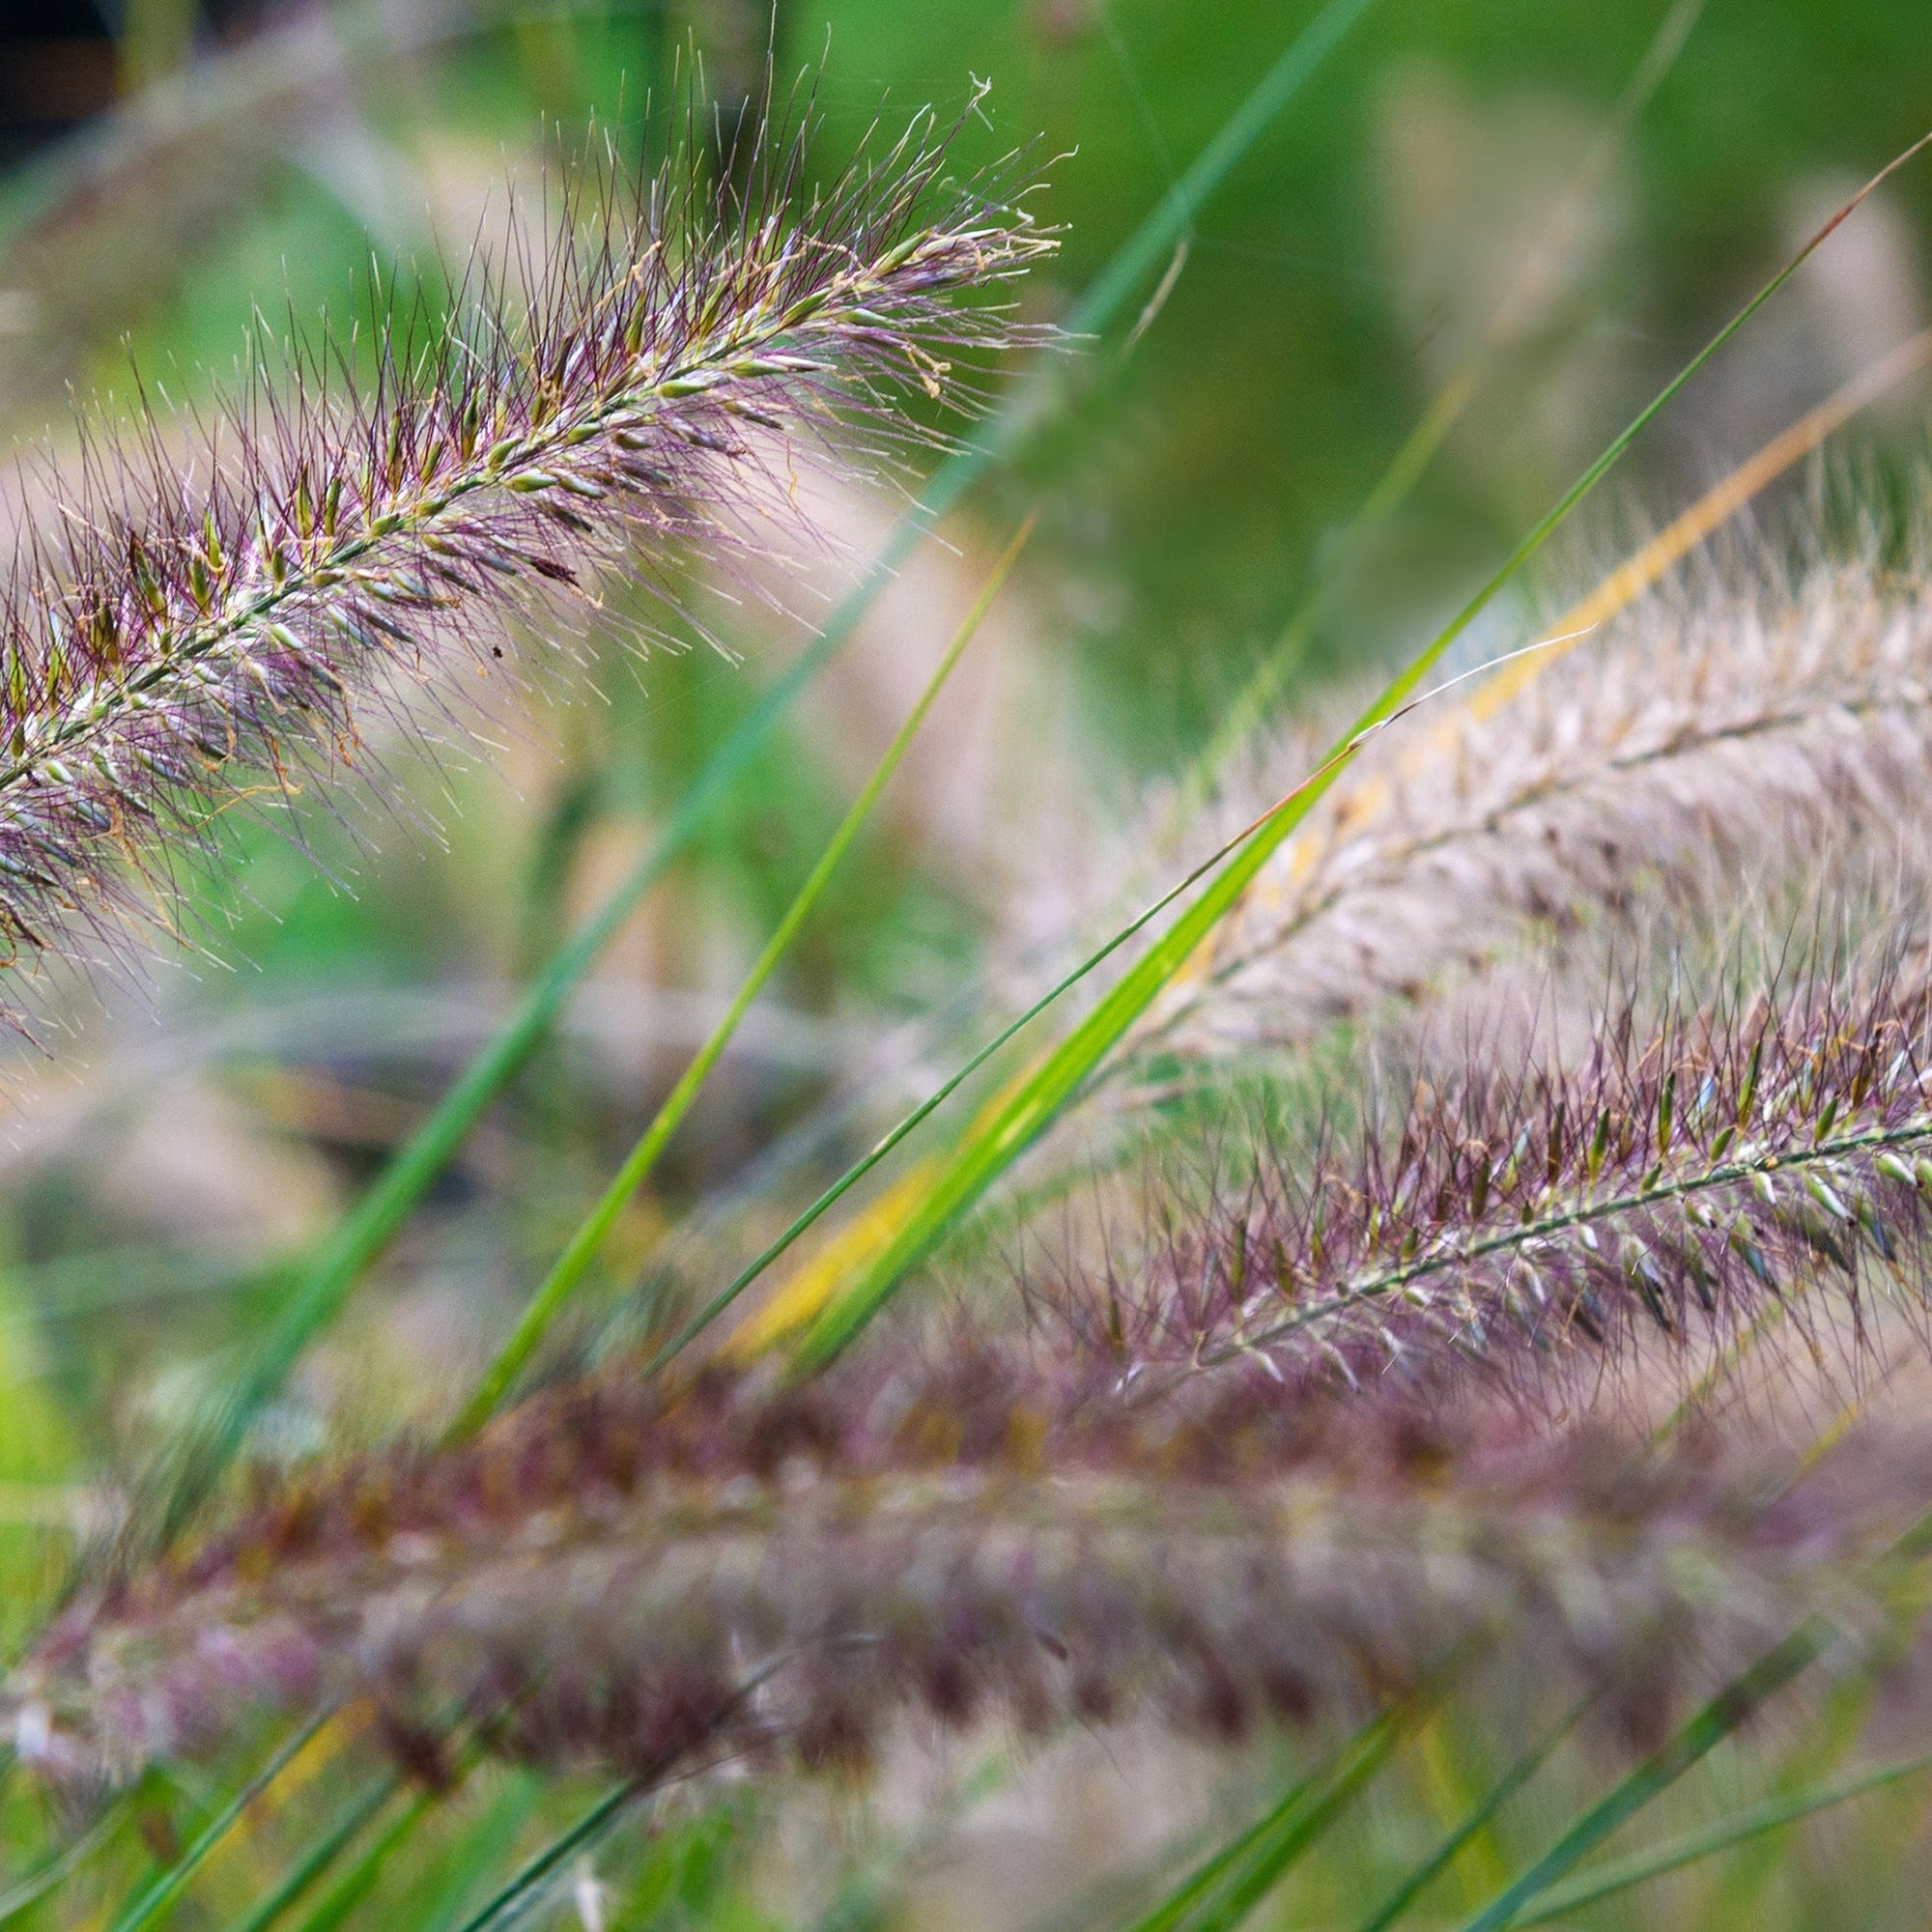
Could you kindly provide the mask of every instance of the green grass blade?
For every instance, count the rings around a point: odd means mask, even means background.
[[[232,1932],[269,1932],[301,1898],[394,1796],[399,1782],[390,1777],[377,1780],[346,1804],[327,1829],[284,1874],[279,1884],[234,1927]]]
[[[1142,931],[1221,864],[1249,834],[1244,831],[1223,845],[1074,967],[977,1051],[922,1103],[908,1112],[867,1153],[852,1164],[653,1356],[642,1373],[653,1375],[715,1321],[846,1193],[877,1166],[975,1074],[1033,1022]]]
[[[1329,0],[1283,53],[1169,190],[1162,204],[1112,259],[1066,320],[1073,332],[1094,332],[1112,322],[1134,294],[1162,266],[1172,249],[1184,237],[1207,200],[1318,71],[1374,0]]]
[[[1687,1833],[1651,1851],[1606,1864],[1551,1890],[1541,1903],[1513,1921],[1519,1929],[1547,1924],[1599,1901],[1876,1790],[1932,1771],[1932,1752],[1898,1762],[1867,1768],[1815,1787],[1770,1800],[1697,1832]]]
[[[1199,1865],[1161,1902],[1135,1922],[1131,1932],[1232,1932],[1281,1880],[1295,1861],[1310,1849],[1356,1793],[1377,1775],[1418,1714],[1413,1704],[1393,1707],[1370,1721],[1321,1769],[1295,1784],[1265,1815]]]
[[[433,1901],[420,1914],[412,1932],[447,1932],[457,1924],[465,1907],[489,1871],[510,1852],[535,1805],[541,1790],[541,1781],[533,1773],[522,1772],[501,1791],[486,1812],[468,1833]]]
[[[1820,1700],[1822,1707],[1782,1750],[1759,1804],[1771,1804],[1845,1775],[1856,1766],[1856,1748],[1866,1732],[1873,1709],[1886,1692],[1886,1672],[1866,1671],[1834,1682]],[[1735,1905],[1738,1923],[1747,1922],[1755,1914],[1764,1891],[1775,1885],[1786,1861],[1774,1833],[1747,1840],[1725,1863],[1721,1884],[1726,1905]],[[1605,1867],[1597,1867],[1580,1875],[1575,1883],[1585,1883]]]
[[[1813,1615],[1722,1689],[1655,1753],[1578,1818],[1555,1845],[1463,1927],[1461,1932],[1497,1932],[1520,1921],[1530,1906],[1558,1884],[1577,1862],[1671,1784],[1815,1661],[1833,1639],[1833,1626],[1824,1615]],[[1932,1509],[1910,1525],[1871,1566],[1875,1574],[1918,1563],[1932,1552]]]
[[[797,937],[896,771],[950,677],[1004,586],[1035,526],[1029,517],[1002,555],[924,687],[723,1014],[596,1204],[579,1226],[452,1427],[455,1436],[470,1435],[489,1418],[534,1353],[553,1321],[588,1273],[622,1211],[646,1179],[744,1018]]]
[[[1017,453],[1051,417],[1065,389],[1062,365],[1053,364],[1020,384],[998,411],[947,460],[816,638],[773,683],[704,766],[646,854],[585,923],[554,955],[498,1033],[490,1039],[358,1201],[285,1304],[281,1316],[212,1427],[185,1459],[157,1528],[160,1542],[172,1541],[236,1453],[252,1421],[312,1339],[329,1324],[361,1277],[381,1256],[496,1098],[552,1031],[573,990],[657,882],[731,793],[804,692],[838,654],[878,594],[913,554],[925,528],[956,504],[983,475]],[[1372,0],[1331,0],[1236,109],[1182,176],[1122,245],[1065,318],[1070,335],[1103,332],[1189,228],[1228,175],[1286,108]]]
[[[827,1307],[802,1344],[803,1366],[820,1365],[842,1349],[948,1230],[1034,1141],[1180,969],[1331,784],[1363,735],[1390,720],[1417,693],[1422,681],[1496,596],[1540,551],[1701,368],[1763,307],[1865,198],[1932,141],[1929,133],[1899,156],[1839,210],[1699,351],[1603,451],[1514,549],[1492,576],[1356,719],[1318,775],[1260,824],[1216,878],[1011,1097],[960,1146],[921,1208],[845,1294]]]
[[[1544,1737],[1522,1754],[1363,1923],[1359,1932],[1382,1932],[1402,1918],[1427,1889],[1442,1874],[1465,1846],[1486,1830],[1509,1800],[1536,1775],[1561,1742],[1572,1733],[1593,1698],[1577,1705]]]
[[[325,1716],[297,1731],[279,1747],[264,1767],[210,1820],[171,1867],[158,1875],[130,1900],[112,1923],[112,1932],[142,1932],[163,1921],[205,1862],[260,1796],[328,1719]]]
[[[384,1866],[440,1800],[441,1794],[421,1789],[371,1843],[349,1870],[342,1875],[301,1922],[300,1932],[335,1932],[370,1894],[381,1876]]]
[[[1516,1923],[1529,1905],[1548,1890],[1579,1861],[1697,1763],[1815,1661],[1831,1637],[1832,1626],[1823,1618],[1810,1619],[1726,1686],[1654,1753],[1577,1818],[1554,1845],[1463,1925],[1463,1932],[1497,1932]]]
[[[118,1807],[99,1819],[76,1840],[51,1855],[0,1895],[0,1926],[16,1920],[62,1885],[93,1855],[106,1844],[125,1820]]]
[[[1292,1818],[1332,1765],[1325,1766],[1294,1783],[1268,1812],[1203,1861],[1149,1913],[1134,1921],[1131,1932],[1179,1932],[1195,1909],[1209,1900],[1223,1882]]]
[[[528,1860],[461,1928],[459,1932],[479,1932],[507,1923],[528,1904],[568,1860],[596,1842],[630,1806],[664,1782],[680,1755],[673,1751],[658,1768],[641,1770],[611,1787],[571,1825]],[[750,1674],[717,1714],[722,1718],[732,1705],[753,1694],[781,1664],[777,1659]]]
[[[628,1779],[611,1789],[563,1832],[530,1859],[460,1928],[460,1932],[487,1932],[511,1920],[575,1855],[592,1845],[655,1780],[648,1776]]]

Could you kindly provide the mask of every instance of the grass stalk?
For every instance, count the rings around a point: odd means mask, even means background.
[[[1862,1770],[1763,1802],[1726,1819],[1670,1840],[1655,1849],[1605,1864],[1553,1889],[1538,1905],[1512,1921],[1520,1929],[1550,1923],[1599,1902],[1864,1795],[1932,1771],[1932,1752]]]
[[[112,1922],[112,1932],[143,1932],[163,1922],[199,1871],[253,1804],[330,1719],[325,1716],[300,1728],[285,1740],[260,1771],[211,1819],[175,1862],[131,1898]]]
[[[394,1797],[399,1783],[393,1776],[376,1779],[345,1804],[332,1822],[284,1874],[277,1886],[234,1927],[232,1932],[270,1932],[318,1881]]]
[[[510,1923],[538,1896],[546,1884],[575,1856],[597,1842],[622,1816],[631,1805],[662,1785],[675,1757],[667,1757],[655,1766],[649,1764],[611,1786],[560,1833],[529,1858],[473,1915],[464,1920],[458,1932],[484,1932]],[[750,1674],[728,1698],[724,1709],[756,1694],[778,1665],[776,1661]]]
[[[451,1434],[459,1439],[476,1432],[494,1411],[532,1357],[558,1313],[582,1285],[622,1211],[644,1182],[746,1014],[785,955],[899,766],[944,687],[1006,582],[1035,526],[1030,516],[1008,546],[916,701],[806,879],[726,1009],[589,1213],[582,1221],[453,1425]]]
[[[382,1875],[383,1868],[440,1801],[440,1793],[424,1790],[417,1793],[322,1898],[302,1921],[298,1932],[335,1932],[369,1896]]]
[[[534,1855],[460,1928],[460,1932],[489,1932],[509,1922],[528,1905],[545,1885],[578,1854],[596,1842],[617,1820],[627,1808],[656,1781],[653,1774],[642,1774],[612,1786],[565,1830]]]
[[[1527,1906],[1546,1892],[1586,1856],[1676,1781],[1814,1662],[1829,1640],[1832,1627],[1823,1617],[1809,1620],[1720,1690],[1670,1739],[1596,1804],[1585,1810],[1548,1852],[1465,1923],[1461,1932],[1498,1932],[1517,1923]]]
[[[800,1344],[804,1366],[822,1364],[842,1350],[959,1217],[971,1208],[1047,1126],[1238,900],[1275,850],[1303,820],[1338,776],[1349,752],[1411,699],[1427,675],[1494,599],[1539,553],[1653,421],[1873,192],[1932,142],[1930,133],[1901,153],[1843,205],[1681,369],[1597,457],[1442,630],[1384,688],[1349,728],[1316,777],[1265,818],[1201,895],[1022,1085],[968,1136],[941,1171],[923,1201],[873,1264],[823,1311]]]
[[[0,1895],[0,1926],[16,1921],[61,1886],[111,1838],[125,1819],[121,1808],[113,1807],[71,1843],[51,1854]]]
[[[1110,323],[1185,238],[1203,205],[1331,55],[1375,0],[1327,0],[1171,186],[1159,207],[1136,231],[1103,270],[1066,320],[1074,333],[1095,332]]]
[[[1547,1852],[1461,1927],[1461,1932],[1500,1932],[1520,1922],[1529,1908],[1549,1893],[1581,1861],[1759,1712],[1764,1705],[1810,1667],[1835,1640],[1838,1629],[1829,1616],[1816,1612],[1729,1682],[1657,1750],[1580,1814]],[[1874,1567],[1911,1567],[1932,1552],[1932,1511],[1928,1511],[1899,1537]]]
[[[1317,1772],[1300,1780],[1255,1824],[1203,1862],[1149,1913],[1134,1922],[1133,1932],[1233,1932],[1318,1840],[1352,1798],[1374,1778],[1420,1714],[1413,1704],[1396,1705],[1370,1721]]]
[[[651,1359],[643,1373],[655,1374],[720,1317],[828,1211],[1021,1032],[1151,923],[1224,862],[1254,830],[1252,825],[1222,845],[1047,989],[1043,994],[980,1047],[924,1100],[911,1110],[864,1155],[836,1179],[719,1293],[713,1296]],[[747,1346],[757,1347],[767,1336],[749,1339]]]
[[[1488,1830],[1506,1803],[1541,1770],[1557,1747],[1571,1735],[1593,1700],[1586,1699],[1568,1712],[1548,1733],[1520,1755],[1456,1825],[1363,1922],[1359,1932],[1384,1932],[1406,1915],[1410,1907],[1470,1843]]]
[[[512,1850],[537,1801],[542,1786],[534,1774],[526,1772],[499,1793],[481,1818],[469,1830],[449,1870],[440,1874],[435,1896],[423,1910],[413,1932],[453,1932],[469,1901],[499,1861]]]

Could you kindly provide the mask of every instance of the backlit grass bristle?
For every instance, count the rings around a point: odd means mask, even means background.
[[[1603,637],[1590,639],[1503,702],[1488,702],[1478,682],[1369,745],[1335,796],[1256,883],[1201,965],[1143,1024],[1141,1048],[1205,1057],[1304,1044],[1337,1019],[1365,1016],[1382,1000],[1411,1000],[1521,948],[1528,934],[1626,907],[1662,885],[1717,892],[1820,840],[1897,828],[1932,776],[1932,622],[1918,571],[1817,562],[1782,589],[1755,548],[1737,560],[1752,581],[1727,584],[1713,571],[1692,588],[1652,595]],[[1309,746],[1294,732],[1282,745],[1255,748],[1254,767],[1222,803],[1228,823],[1244,823],[1308,769]]]
[[[1367,1121],[1281,1130],[1244,1120],[1236,1102],[1212,1143],[1233,1155],[1155,1164],[1148,1192],[1129,1209],[1113,1209],[1104,1243],[1073,1241],[1040,1297],[1131,1376],[1195,1374],[1205,1364],[1247,1359],[1289,1385],[1439,1384],[1443,1378],[1492,1372],[1519,1390],[1545,1380],[1567,1389],[1658,1353],[1692,1364],[1772,1312],[1785,1319],[1788,1335],[1853,1354],[1922,1320],[1924,1245],[1932,1230],[1932,1000],[1921,951],[1881,923],[1845,959],[1804,967],[1804,947],[1705,998],[1694,959],[1662,999],[1626,978],[1608,982],[1579,1041],[1500,1022],[1451,1051],[1409,1052],[1410,1085],[1366,1104]]]
[[[168,913],[169,851],[250,790],[286,793],[353,760],[365,711],[458,653],[500,659],[509,616],[554,628],[559,595],[589,595],[611,570],[639,578],[669,599],[680,558],[730,566],[770,517],[797,523],[796,469],[857,444],[919,442],[932,434],[903,399],[971,409],[976,362],[1029,334],[1002,305],[954,299],[1006,282],[1053,245],[1018,207],[943,181],[948,145],[923,120],[826,185],[808,173],[809,128],[762,134],[739,176],[710,180],[696,140],[639,186],[608,161],[579,174],[562,207],[526,224],[510,262],[469,265],[452,317],[421,331],[384,323],[372,354],[349,341],[288,353],[284,378],[252,377],[210,428],[185,436],[154,420],[91,434],[77,466],[41,480],[42,512],[19,534],[0,611],[0,936],[14,952],[63,952],[79,925],[118,930],[144,875]]]

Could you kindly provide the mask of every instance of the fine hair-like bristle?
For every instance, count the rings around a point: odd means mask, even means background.
[[[1598,983],[1596,1002],[1556,1026],[1478,1017],[1446,1044],[1425,1038],[1378,1078],[1351,1055],[1341,1073],[1353,1117],[1314,1109],[1315,1125],[1283,1131],[1233,1101],[1199,1160],[1154,1158],[1141,1187],[1112,1185],[1103,1237],[1069,1238],[1041,1281],[1041,1299],[1134,1376],[1179,1376],[1244,1358],[1292,1387],[1414,1384],[1492,1374],[1520,1397],[1540,1385],[1560,1393],[1660,1356],[1690,1372],[1768,1315],[1810,1351],[1848,1364],[1923,1318],[1923,1258],[1932,1224],[1932,1006],[1918,920],[1878,894],[1832,905],[1877,927],[1834,952],[1831,930],[1773,928],[1731,946],[1771,958],[1727,975],[1689,949]],[[1384,1063],[1404,1049],[1384,1035],[1370,1056]]]
[[[613,568],[661,581],[683,551],[726,565],[766,516],[798,519],[790,475],[843,443],[916,441],[923,434],[900,399],[908,384],[954,410],[974,404],[967,360],[1028,335],[1004,307],[952,298],[1001,284],[1053,245],[1015,205],[943,181],[948,140],[923,120],[826,185],[808,174],[809,127],[746,136],[749,164],[714,181],[696,139],[640,186],[611,162],[591,165],[503,265],[470,264],[452,318],[422,332],[384,327],[372,359],[350,342],[289,352],[284,378],[250,377],[215,422],[185,440],[149,417],[130,430],[93,432],[77,468],[42,480],[44,510],[20,531],[0,611],[0,942],[14,953],[63,952],[82,923],[114,935],[139,902],[130,882],[146,874],[164,912],[179,848],[250,787],[275,792],[352,761],[364,711],[459,648],[497,660],[507,614],[541,614]]]

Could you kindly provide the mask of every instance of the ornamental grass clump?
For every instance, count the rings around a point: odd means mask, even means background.
[[[684,1180],[659,1164],[750,1009],[774,981],[1049,506],[1032,503],[911,712],[695,1052],[600,1192],[568,1155],[501,1250],[502,1305],[470,1248],[432,1285],[406,1244],[362,1330],[333,1322],[489,1107],[558,1126],[567,1081],[514,1084],[600,951],[726,806],[769,807],[752,762],[913,542],[908,525],[666,812],[626,882],[541,968],[528,999],[311,1256],[235,1293],[247,1313],[149,1464],[64,1501],[99,1526],[0,1680],[0,1830],[31,1813],[44,1858],[0,1903],[148,1932],[196,1892],[209,1922],[506,1927],[564,1902],[585,1927],[665,1922],[645,1886],[607,1914],[616,1826],[677,1782],[696,1809],[753,1778],[757,1804],[897,1802],[895,1753],[995,1735],[1005,1754],[1083,1732],[1209,1747],[1291,1785],[1138,1924],[1232,1932],[1399,1751],[1427,1781],[1332,1854],[1317,1921],[1378,1932],[1454,1868],[1482,1932],[1544,1912],[1570,1869],[1772,1704],[1819,1756],[1925,1726],[1919,1669],[1932,1438],[1908,1397],[1923,1372],[1932,1178],[1932,1009],[1921,799],[1928,769],[1925,573],[1807,560],[1785,592],[1711,584],[1645,604],[1559,661],[1531,644],[1483,685],[1436,684],[1454,648],[1659,414],[1887,175],[1829,221],[1593,461],[1484,585],[1321,753],[1258,751],[1266,778],[1122,924],[875,1138],[865,1111],[803,1101],[805,1158],[760,1162],[675,1266]],[[997,176],[959,187],[923,121],[814,187],[806,131],[699,136],[638,187],[605,162],[465,272],[449,311],[256,367],[213,427],[96,428],[35,494],[0,622],[0,922],[20,965],[169,906],[171,868],[229,805],[365,763],[363,720],[452,699],[451,665],[543,678],[565,624],[626,581],[682,611],[687,570],[725,577],[801,521],[805,466],[893,468],[977,406],[989,356],[1037,340],[1003,293],[1054,244]],[[1075,307],[1069,327],[1158,327],[1202,202],[1366,5],[1332,0]],[[358,1367],[458,1302],[478,1347],[469,1388],[414,1391],[347,1448]],[[1042,377],[923,490],[941,508],[1018,449],[1059,398]],[[1552,1811],[1492,1829],[1555,1752],[1582,1806],[1518,1880],[1514,1847]],[[484,1786],[525,1808],[472,1859],[436,1838]],[[567,855],[610,804],[602,779],[551,827]],[[1829,1792],[1917,1775],[1928,1757],[1865,1768]]]
[[[168,913],[177,853],[232,802],[262,792],[283,799],[358,760],[360,723],[404,687],[467,657],[490,669],[520,625],[534,638],[537,668],[571,599],[592,599],[611,574],[642,581],[676,605],[675,573],[692,558],[728,570],[774,520],[798,524],[797,469],[852,451],[931,441],[930,411],[974,407],[973,364],[1029,335],[1005,306],[970,298],[1009,281],[1054,245],[1015,203],[946,180],[947,140],[922,122],[824,185],[806,170],[810,129],[764,129],[735,175],[708,173],[697,141],[639,185],[611,160],[588,168],[501,263],[472,262],[446,319],[382,326],[375,341],[291,345],[279,377],[256,371],[207,427],[95,425],[78,460],[35,480],[42,508],[17,533],[0,618],[0,932],[15,957],[71,952],[80,927],[110,934],[136,911]]]

